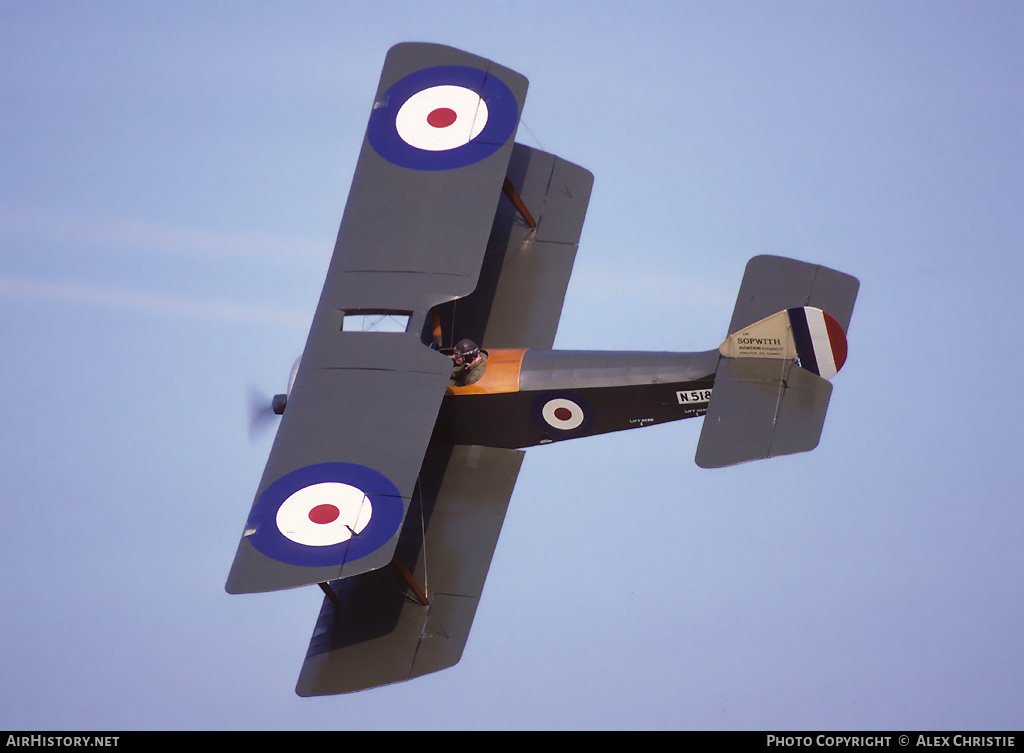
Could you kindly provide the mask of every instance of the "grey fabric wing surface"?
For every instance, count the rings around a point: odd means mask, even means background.
[[[421,605],[397,569],[389,567],[330,584],[341,608],[325,597],[295,691],[301,696],[338,694],[399,682],[452,666],[460,661],[524,453],[520,451],[466,446],[433,445],[429,451],[397,551],[401,561],[408,563],[413,578],[427,589],[429,604]]]
[[[531,228],[506,196],[498,204],[478,285],[473,294],[441,307],[440,316],[446,346],[468,337],[485,348],[517,348],[550,349],[553,344],[593,185],[593,175],[585,169],[555,156],[517,143],[514,147],[508,167],[508,178],[535,221],[537,227]]]
[[[423,345],[419,337],[432,307],[471,292],[476,286],[527,86],[525,77],[476,56],[436,44],[399,44],[388,52],[327,277],[288,402],[225,587],[232,593],[273,590],[326,581],[376,569],[390,562],[452,366],[449,359]],[[353,332],[354,324],[380,318],[400,322],[397,332]]]
[[[227,581],[227,591],[234,593],[275,590],[331,580],[381,567],[389,563],[451,370],[450,360],[406,334],[345,332],[338,341],[348,350],[348,368],[301,369],[298,373]],[[333,520],[313,520],[318,509]],[[346,487],[366,493],[356,495]]]

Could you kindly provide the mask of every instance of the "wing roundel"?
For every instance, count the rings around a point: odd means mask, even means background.
[[[474,67],[449,65],[424,68],[408,75],[391,85],[378,100],[371,114],[367,132],[368,140],[377,154],[393,164],[417,170],[446,170],[468,166],[493,154],[513,136],[518,123],[519,109],[516,97],[500,77]]]

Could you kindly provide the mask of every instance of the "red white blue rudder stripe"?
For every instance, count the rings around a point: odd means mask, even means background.
[[[799,361],[801,367],[826,379],[831,378],[842,368],[847,356],[847,339],[842,327],[833,317],[823,310],[807,306],[787,310]]]
[[[806,306],[783,310],[732,333],[718,349],[722,355],[731,358],[755,358],[797,361],[800,367],[825,379],[829,379],[839,371],[847,358],[847,342],[845,332],[837,320],[825,311],[814,307]]]

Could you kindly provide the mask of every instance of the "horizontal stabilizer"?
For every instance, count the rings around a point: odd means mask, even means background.
[[[715,376],[714,387],[696,453],[696,465],[705,468],[725,467],[752,460],[813,450],[819,442],[832,389],[829,382],[789,361],[770,359],[722,358]]]
[[[813,450],[819,442],[832,389],[828,379],[841,369],[847,354],[846,337],[859,287],[857,278],[819,265],[776,256],[753,257],[746,266],[729,329],[729,336],[719,349],[720,357],[696,455],[697,465],[706,468],[722,467],[758,459]]]
[[[849,331],[850,322],[860,282],[850,275],[816,264],[775,256],[763,255],[752,258],[747,263],[728,332],[734,333],[781,310],[795,307],[812,306],[828,312],[838,323],[845,332]]]

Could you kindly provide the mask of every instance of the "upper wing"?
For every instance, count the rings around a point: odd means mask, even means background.
[[[450,360],[422,345],[420,335],[431,308],[475,289],[528,83],[522,76],[476,56],[436,44],[400,44],[388,52],[326,281],[289,399],[225,587],[233,593],[271,590],[327,581],[379,568],[391,560],[451,369]],[[386,333],[350,331],[352,321],[386,313],[402,322],[404,331]]]

